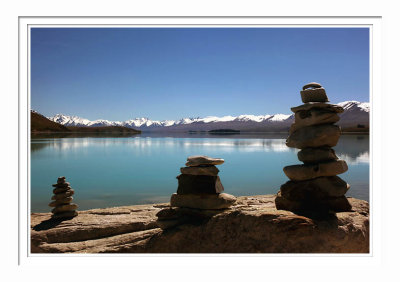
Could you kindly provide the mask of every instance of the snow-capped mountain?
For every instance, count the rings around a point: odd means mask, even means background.
[[[185,118],[178,120],[165,120],[161,121],[151,120],[147,118],[137,118],[129,120],[123,122],[119,121],[110,121],[101,119],[92,121],[75,116],[70,116],[59,114],[52,117],[48,117],[48,119],[66,126],[122,126],[139,128],[160,127],[168,127],[176,125],[185,125],[197,123],[214,123],[238,121],[245,122],[251,121],[255,122],[272,121],[277,122],[286,120],[292,116],[290,115],[279,114],[273,115],[262,115],[258,116],[252,115],[241,115],[237,117],[231,116],[227,116],[221,117],[211,116],[203,118]]]
[[[110,121],[101,119],[92,121],[81,117],[58,114],[52,117],[48,117],[48,119],[66,126],[123,126],[136,129],[145,130],[172,131],[195,130],[230,129],[249,131],[287,131],[294,120],[294,114],[255,115],[223,116],[224,117],[211,116],[200,118],[183,118],[179,120],[167,120],[159,121],[146,118],[137,118],[125,121]],[[367,127],[369,126],[369,103],[363,103],[356,101],[347,101],[338,104],[346,110],[341,115],[341,119],[338,125],[355,126],[361,124]]]
[[[370,106],[368,102],[349,101],[348,101],[344,102],[338,103],[339,106],[343,107],[345,111],[354,110],[358,110],[366,112],[369,112],[370,110]]]
[[[52,117],[48,117],[49,120],[56,122],[65,126],[91,126],[91,121],[87,119],[82,118],[75,116],[67,116],[62,114],[58,114]]]
[[[340,116],[341,120],[337,123],[343,128],[350,127],[369,127],[369,120],[370,104],[366,102],[350,101],[345,101],[347,102],[338,103],[338,105],[344,108],[344,112]]]

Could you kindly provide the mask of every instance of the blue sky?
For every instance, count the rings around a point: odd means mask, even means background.
[[[290,107],[302,104],[299,92],[302,86],[311,81],[320,82],[325,88],[330,101],[334,103],[350,100],[369,101],[369,30],[365,28],[32,28],[31,33],[31,108],[47,116],[59,113],[78,116],[90,119],[126,120],[138,117],[146,117],[157,120],[197,117],[249,114],[260,115],[280,113],[290,113]]]

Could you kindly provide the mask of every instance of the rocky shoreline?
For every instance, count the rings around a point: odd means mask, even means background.
[[[31,253],[369,253],[369,204],[365,201],[349,197],[348,199],[352,206],[352,211],[338,213],[327,218],[311,218],[283,210],[277,210],[274,202],[277,195],[239,196],[236,202],[231,208],[218,211],[203,218],[180,224],[164,230],[157,225],[157,213],[169,207],[168,203],[117,207],[79,211],[79,216],[69,219],[61,219],[51,218],[52,213],[31,213]]]

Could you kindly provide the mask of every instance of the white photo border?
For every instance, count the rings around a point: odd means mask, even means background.
[[[94,257],[98,266],[123,265],[131,265],[134,258],[136,262],[145,260],[158,261],[166,258],[182,257],[214,259],[224,259],[228,257],[241,258],[261,258],[271,267],[281,265],[289,259],[300,258],[299,265],[308,266],[311,262],[316,267],[325,265],[330,262],[341,265],[346,265],[361,258],[365,267],[377,265],[381,260],[381,223],[379,219],[382,215],[382,191],[373,187],[379,187],[382,182],[380,170],[375,168],[382,166],[380,147],[376,145],[381,143],[381,129],[376,118],[380,116],[382,111],[381,78],[381,28],[382,17],[19,17],[19,154],[19,264],[32,266],[45,264],[53,266],[67,264],[78,265],[89,264]],[[30,254],[30,247],[30,119],[30,47],[30,30],[34,27],[183,27],[277,27],[345,27],[370,27],[370,103],[371,107],[370,126],[370,254],[365,254],[164,254],[114,254]]]

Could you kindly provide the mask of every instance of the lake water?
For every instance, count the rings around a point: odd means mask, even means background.
[[[171,194],[177,191],[177,177],[180,173],[180,167],[184,166],[187,157],[191,155],[205,155],[225,159],[225,163],[218,166],[225,192],[236,196],[249,195],[274,194],[278,192],[280,185],[288,181],[282,169],[285,165],[298,164],[297,149],[288,148],[285,144],[286,135],[230,135],[186,134],[175,135],[143,134],[130,137],[103,137],[57,138],[35,138],[31,140],[31,212],[48,212],[52,209],[48,206],[52,193],[52,184],[56,182],[58,176],[65,176],[75,191],[74,200],[81,210],[127,205],[168,202]],[[369,201],[369,135],[342,135],[338,145],[334,148],[339,158],[347,162],[349,170],[340,176],[352,186],[346,195]]]

